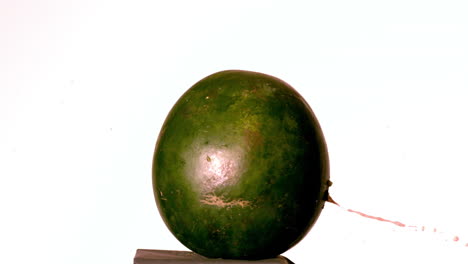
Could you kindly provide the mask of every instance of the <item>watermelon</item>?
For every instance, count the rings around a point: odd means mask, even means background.
[[[153,161],[153,191],[160,214],[168,228],[181,243],[194,252],[209,258],[240,259],[255,259],[272,258],[286,251],[297,243],[305,236],[316,221],[328,197],[329,179],[329,159],[325,140],[318,121],[309,105],[299,93],[282,80],[262,73],[238,70],[228,70],[215,73],[199,81],[183,94],[170,111],[162,127],[156,144]]]

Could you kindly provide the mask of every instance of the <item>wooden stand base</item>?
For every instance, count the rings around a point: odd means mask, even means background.
[[[134,264],[258,264],[295,264],[283,256],[270,259],[256,260],[240,260],[218,259],[214,259],[206,258],[195,253],[187,251],[180,251],[158,250],[141,249],[137,249],[137,251],[134,260]]]

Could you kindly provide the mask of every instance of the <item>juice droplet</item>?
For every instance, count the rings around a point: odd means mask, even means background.
[[[363,217],[379,221],[384,222],[390,223],[404,229],[405,230],[413,231],[432,232],[437,234],[438,235],[443,236],[445,241],[459,242],[461,237],[457,236],[452,236],[450,240],[450,236],[442,231],[438,231],[438,229],[434,227],[435,228],[428,228],[425,226],[411,225],[407,225],[401,222],[391,220],[376,216],[369,215],[362,212],[351,209],[348,209],[342,206],[334,201],[330,198],[329,198],[328,202],[335,204],[335,205],[344,210],[351,213],[357,214]],[[463,245],[468,248],[468,243],[467,243]]]

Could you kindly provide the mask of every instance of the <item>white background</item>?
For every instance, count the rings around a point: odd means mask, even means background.
[[[438,228],[446,233],[408,231],[387,223],[369,220],[327,204],[318,222],[304,240],[284,254],[297,264],[318,263],[468,263],[468,246],[467,180],[468,176],[468,3],[464,1],[236,1],[70,1],[1,0],[0,5],[0,263],[132,263],[136,248],[185,249],[167,230],[160,218],[153,197],[151,183],[151,165],[154,145],[165,116],[182,93],[198,80],[219,70],[238,69],[258,71],[277,76],[294,86],[310,104],[321,123],[329,146],[333,198],[347,207],[406,223]],[[461,237],[459,242],[450,241],[454,235]]]

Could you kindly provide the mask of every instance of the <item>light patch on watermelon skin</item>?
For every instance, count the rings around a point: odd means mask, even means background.
[[[221,146],[208,144],[207,146],[199,143],[195,143],[193,148],[185,156],[187,161],[186,174],[195,185],[197,189],[201,189],[203,193],[211,193],[223,188],[237,184],[238,180],[242,176],[244,164],[243,165],[244,153],[241,147],[235,146]]]
[[[239,199],[228,201],[222,196],[220,197],[215,195],[209,194],[203,196],[203,199],[200,200],[201,203],[208,205],[215,206],[223,208],[227,207],[228,208],[236,206],[239,206],[243,208],[246,207],[251,207],[251,202],[246,200]]]

